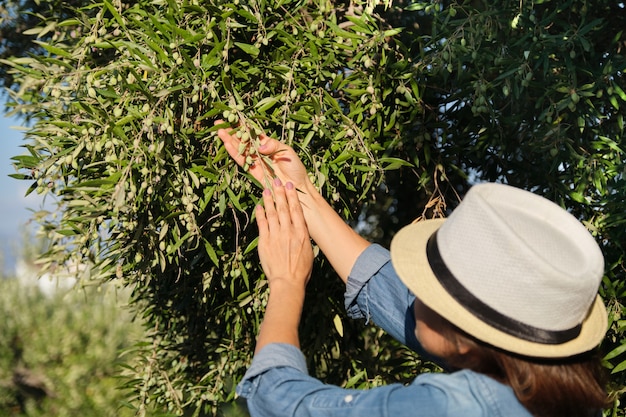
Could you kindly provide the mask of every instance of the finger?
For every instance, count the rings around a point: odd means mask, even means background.
[[[286,146],[277,140],[269,137],[264,134],[260,134],[260,145],[258,149],[261,154],[266,155],[271,155],[279,150],[284,147],[286,148]]]
[[[231,157],[239,166],[244,167],[246,166],[247,158],[249,155],[248,146],[242,153],[240,147],[241,141],[230,131],[226,129],[219,129],[217,133],[219,137],[222,141],[226,150]],[[264,174],[263,173],[262,161],[260,161],[257,155],[252,155],[252,162],[247,165],[247,169],[258,181],[262,180]]]
[[[267,263],[270,258],[272,250],[271,247],[271,236],[265,211],[263,206],[260,203],[256,208],[256,220],[259,232],[258,247],[257,249],[263,270],[267,272],[269,267]]]
[[[256,219],[257,225],[259,232],[259,240],[265,240],[269,232],[268,226],[268,222],[266,216],[263,206],[259,204],[256,208]]]
[[[298,192],[292,182],[288,182],[285,186],[285,192],[290,212],[291,221],[294,226],[297,230],[305,231],[308,236],[308,230],[304,216],[303,210],[298,196]]]
[[[291,225],[291,218],[289,208],[285,194],[285,189],[280,179],[275,177],[273,191],[274,189],[274,200],[278,217],[280,223],[282,227],[287,227]]]
[[[233,129],[229,130],[225,128],[220,128],[217,132],[219,137],[223,142],[230,155],[238,161],[245,161],[246,152],[240,152],[239,146],[241,142],[239,138],[234,133],[237,131]],[[277,150],[281,143],[263,133],[258,137],[262,148],[264,143],[267,149],[267,153],[270,154],[276,150]],[[217,120],[213,125],[219,125],[225,123],[223,120]],[[240,158],[243,153],[243,158]]]
[[[245,162],[246,155],[239,152],[239,146],[240,142],[238,138],[234,135],[230,133],[227,129],[219,129],[217,133],[219,138],[221,139],[223,143],[225,148],[233,160],[239,165],[243,165]]]
[[[280,225],[272,193],[270,189],[265,189],[263,192],[263,198],[265,215],[268,225],[268,229],[270,233],[277,231],[279,229]]]

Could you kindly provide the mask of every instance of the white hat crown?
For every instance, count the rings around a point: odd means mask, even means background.
[[[468,310],[503,331],[530,340],[549,342],[552,333],[558,338],[575,337],[595,298],[604,270],[603,256],[595,240],[579,221],[556,204],[544,198],[510,186],[490,183],[473,186],[459,205],[436,233],[436,245],[441,259],[455,280],[447,289],[454,294],[458,289],[473,299],[465,302]],[[549,339],[542,340],[544,332]]]

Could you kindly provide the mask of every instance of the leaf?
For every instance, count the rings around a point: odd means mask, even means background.
[[[253,299],[252,295],[244,293],[240,295],[240,299],[238,305],[240,308],[245,306],[249,304],[253,301]]]
[[[579,203],[586,203],[586,201],[584,196],[582,193],[574,191],[571,191],[569,194],[570,197],[575,201]]]
[[[312,122],[311,121],[311,115],[306,113],[293,113],[289,115],[289,118],[295,121],[307,124]]]
[[[59,23],[58,24],[59,27],[74,26],[80,25],[82,22],[79,20],[75,18],[70,18],[66,20]]]
[[[250,242],[244,251],[243,254],[246,255],[254,250],[258,245],[258,241],[259,237],[258,236],[254,238],[252,242]]]
[[[218,201],[218,206],[219,212],[222,216],[225,212],[226,208],[226,197],[224,193],[220,194]]]
[[[403,29],[401,28],[394,28],[396,29],[392,29],[384,31],[382,34],[383,37],[394,37],[399,34],[403,32]]]
[[[31,175],[21,174],[18,173],[8,174],[9,177],[20,180],[31,180],[33,179]]]
[[[349,159],[351,159],[352,156],[351,155],[348,151],[343,151],[339,156],[332,161],[331,162],[332,165],[337,165],[342,163]]]
[[[51,54],[61,56],[67,58],[71,58],[71,53],[59,47],[51,45],[45,42],[35,40],[32,42],[37,44],[43,48]]]
[[[191,170],[187,170],[187,173],[191,179],[192,183],[193,183],[195,188],[200,188],[200,181],[197,175]]]
[[[397,169],[403,166],[409,167],[413,167],[413,164],[399,158],[389,157],[383,157],[378,160],[378,162],[382,165],[388,164],[383,168],[386,170],[390,170]]]
[[[365,39],[365,36],[360,34],[342,29],[337,25],[332,22],[327,22],[327,23],[330,28],[332,28],[336,36],[347,39],[355,39],[360,40]],[[369,31],[369,28],[366,29]]]
[[[355,24],[363,33],[367,34],[371,34],[373,29],[369,26],[364,17],[353,16],[351,15],[346,15],[345,17],[351,22]]]
[[[17,156],[11,157],[11,160],[16,162],[17,164],[20,168],[36,168],[39,162],[39,158],[29,155],[19,155]]]
[[[35,27],[22,31],[22,34],[25,35],[31,36],[32,35],[37,35],[44,29],[41,27]]]
[[[113,185],[117,183],[119,176],[112,176],[112,177],[100,179],[88,180],[83,181],[74,185],[72,188],[78,189],[79,188],[99,188],[105,185]]]
[[[279,102],[279,100],[274,97],[265,97],[258,102],[255,107],[261,112],[264,113],[266,112]]]
[[[350,166],[357,171],[366,172],[372,172],[376,170],[376,168],[359,164],[355,164]]]
[[[611,374],[615,374],[623,371],[626,370],[626,360],[624,360],[612,369]]]
[[[256,46],[244,43],[239,42],[235,42],[234,44],[246,53],[254,57],[256,57],[259,55],[260,51]]]
[[[360,381],[367,379],[367,374],[366,370],[361,370],[357,372],[351,377],[350,377],[346,383],[346,388],[359,388],[354,386]]]
[[[340,336],[341,337],[343,337],[344,333],[343,323],[339,314],[336,314],[333,319],[333,321],[335,328]]]
[[[99,95],[108,98],[118,98],[119,96],[118,92],[113,89],[109,87],[110,88],[97,88],[96,90],[98,94]]]
[[[159,232],[159,236],[158,239],[159,241],[163,241],[169,229],[169,224],[167,223],[165,223]]]
[[[244,211],[240,204],[238,196],[235,195],[235,194],[230,188],[226,188],[226,191],[228,195],[230,200],[229,201],[240,211]]]
[[[623,342],[625,343],[621,345],[611,351],[605,355],[603,359],[605,360],[609,360],[614,358],[626,352],[626,342]]]
[[[252,23],[255,24],[259,23],[257,18],[251,13],[247,10],[243,8],[237,8],[236,13],[248,20]]]
[[[125,21],[117,10],[112,4],[109,0],[103,0],[103,3],[120,26],[124,27],[126,26]]]
[[[619,96],[623,101],[626,101],[626,94],[622,89],[617,83],[615,83],[612,85],[614,90]]]

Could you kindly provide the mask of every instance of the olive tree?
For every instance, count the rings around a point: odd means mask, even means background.
[[[626,341],[622,309],[626,292],[624,277],[625,149],[623,137],[624,89],[625,5],[609,1],[520,1],[403,2],[377,7],[368,3],[294,0],[240,1],[92,0],[62,19],[51,15],[29,31],[44,53],[2,61],[18,86],[11,93],[13,111],[33,121],[27,135],[26,154],[15,158],[19,178],[32,182],[31,190],[49,196],[58,205],[54,213],[35,212],[51,245],[41,262],[56,269],[75,262],[90,265],[81,280],[86,284],[118,279],[133,289],[133,307],[151,335],[137,347],[136,361],[129,363],[128,384],[135,393],[131,403],[141,413],[212,414],[222,402],[233,400],[234,386],[248,365],[266,299],[267,286],[255,254],[256,236],[253,215],[260,185],[232,163],[215,134],[215,120],[223,120],[254,150],[261,130],[295,147],[322,193],[359,231],[384,244],[398,227],[416,218],[446,215],[472,183],[485,180],[507,182],[547,196],[577,215],[599,239],[608,263],[601,291],[609,307],[611,326],[604,346],[606,366],[612,370],[612,391],[619,392],[624,383]],[[317,260],[302,324],[302,342],[312,373],[332,383],[361,388],[408,379],[432,366],[394,343],[378,329],[344,319],[339,282],[320,255]]]
[[[488,1],[459,4],[441,11],[433,21],[433,32],[437,32],[440,45],[435,53],[425,54],[420,63],[426,69],[418,72],[427,88],[423,89],[422,99],[426,106],[440,105],[429,117],[437,120],[448,167],[452,166],[481,180],[503,181],[541,193],[565,206],[586,223],[612,255],[606,254],[609,261],[623,263],[624,237],[623,233],[626,149],[624,138],[626,46],[626,38],[622,30],[626,21],[626,6],[622,3],[598,1],[591,4],[571,0],[564,3],[549,1],[531,3],[503,2],[501,11],[494,13]],[[607,268],[623,280],[623,269],[609,263]]]
[[[46,19],[28,33],[55,33],[48,41],[35,41],[46,53],[4,61],[21,87],[12,93],[14,111],[35,121],[27,134],[26,154],[14,158],[23,178],[32,182],[32,190],[50,197],[57,205],[54,213],[36,212],[51,245],[41,260],[49,269],[77,263],[90,265],[82,278],[84,285],[117,279],[132,287],[135,311],[151,331],[149,340],[139,346],[129,383],[136,391],[133,403],[142,413],[153,407],[171,412],[213,413],[217,404],[234,398],[234,385],[249,363],[265,300],[267,286],[255,256],[256,230],[251,216],[258,199],[257,185],[232,163],[215,134],[215,120],[224,119],[254,148],[259,132],[264,130],[298,149],[314,181],[335,207],[349,217],[360,212],[361,201],[380,186],[385,172],[416,163],[393,157],[394,148],[407,145],[400,133],[420,114],[419,90],[406,49],[394,37],[399,32],[374,15],[368,5],[296,1],[207,2],[141,1],[130,4],[107,0],[89,2],[68,20]],[[357,358],[344,357],[345,346],[368,337],[344,323],[337,280],[320,259],[303,327],[316,372],[339,382],[352,378],[352,385],[365,380]],[[373,369],[369,377],[380,381],[384,372]]]
[[[445,161],[443,165],[448,172],[457,172],[474,180],[503,181],[541,194],[562,205],[584,222],[600,243],[606,259],[606,274],[600,290],[609,309],[609,332],[601,348],[605,356],[605,364],[611,371],[612,391],[623,394],[626,381],[626,338],[624,334],[626,290],[626,236],[624,230],[626,207],[626,141],[624,137],[624,120],[626,113],[626,38],[623,32],[626,22],[626,7],[624,3],[609,1],[580,2],[575,0],[563,2],[546,0],[537,2],[460,2],[434,11],[431,32],[436,35],[424,46],[419,74],[424,108],[437,110],[429,112],[427,123],[440,139],[439,150]],[[622,413],[617,400],[615,413]]]

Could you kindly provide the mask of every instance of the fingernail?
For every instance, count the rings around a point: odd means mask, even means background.
[[[289,190],[292,190],[294,187],[293,183],[291,182],[287,182],[285,188]]]
[[[265,190],[264,188],[263,194],[267,196],[270,196],[271,194],[271,190],[267,188]]]
[[[275,178],[274,181],[274,185],[279,186],[283,185],[282,184],[281,180],[279,178]]]

